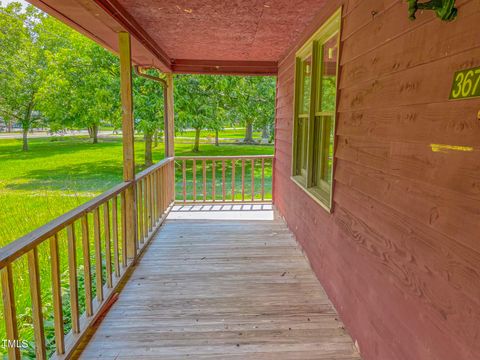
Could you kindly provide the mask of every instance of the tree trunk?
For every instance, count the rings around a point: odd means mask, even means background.
[[[144,136],[145,142],[145,147],[144,162],[147,167],[152,165],[153,164],[152,153],[152,146],[153,134],[149,132],[146,132]]]
[[[199,152],[200,133],[201,129],[200,128],[196,128],[195,131],[195,141],[193,149],[193,152]]]
[[[159,141],[158,140],[159,136],[158,135],[158,131],[159,133],[158,129],[154,131],[154,137],[153,135],[154,141],[154,148],[157,148],[158,146]]]
[[[23,138],[23,148],[22,146],[23,151],[27,151],[29,150],[28,141],[28,131],[31,129],[32,125],[32,119],[33,101],[29,103],[25,116],[22,120]]]
[[[262,130],[262,139],[268,139],[269,137],[269,130],[267,126],[265,126]]]
[[[28,128],[23,128],[23,151],[27,151],[29,150],[28,141]]]
[[[219,146],[219,132],[217,129],[215,132],[215,146]]]
[[[10,133],[12,132],[13,128],[13,121],[11,120],[9,121],[7,121],[7,132]]]
[[[253,122],[247,122],[246,127],[246,131],[244,141],[244,143],[252,143],[254,142],[253,137]]]
[[[98,125],[93,125],[88,128],[89,135],[92,140],[93,145],[98,143]]]

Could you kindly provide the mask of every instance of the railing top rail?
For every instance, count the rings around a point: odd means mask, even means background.
[[[132,182],[122,182],[89,201],[66,213],[27,234],[8,244],[0,249],[0,269],[12,262],[61,230],[91,211],[120,193],[134,183]],[[172,161],[172,157],[163,160],[148,168],[136,175],[136,181],[141,179],[153,171]]]
[[[141,180],[143,178],[153,171],[164,166],[165,165],[175,160],[174,159],[173,157],[168,157],[149,167],[141,172],[137,174],[136,173],[135,180],[137,181]]]
[[[175,156],[175,160],[237,160],[245,159],[243,160],[262,159],[270,159],[274,157],[274,155],[237,155],[235,156]]]

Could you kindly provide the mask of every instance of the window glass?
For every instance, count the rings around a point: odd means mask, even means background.
[[[310,54],[306,59],[302,61],[302,75],[301,73],[302,78],[301,101],[300,115],[308,115],[310,110],[311,88],[312,64],[312,58]]]
[[[338,33],[322,45],[321,51],[322,51],[320,94],[320,111],[325,112],[335,112],[336,94],[336,75],[338,51]]]

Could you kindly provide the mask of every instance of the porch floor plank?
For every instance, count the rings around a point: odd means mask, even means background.
[[[336,312],[285,224],[280,219],[265,221],[215,220],[168,220],[152,241],[118,298],[90,339],[81,345],[81,359],[163,359],[167,360],[194,359],[258,359],[293,360],[326,359],[335,360],[360,359],[350,338],[337,318]]]

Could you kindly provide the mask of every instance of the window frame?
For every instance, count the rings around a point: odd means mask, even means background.
[[[318,171],[322,163],[318,159],[328,155],[328,151],[320,150],[320,156],[314,156],[314,136],[316,118],[322,116],[332,116],[332,122],[331,126],[333,132],[332,145],[334,151],[336,134],[335,136],[338,98],[338,87],[340,56],[341,16],[342,9],[340,6],[328,19],[302,46],[296,53],[295,58],[294,110],[292,142],[292,164],[291,179],[328,212],[332,212],[333,198],[334,155],[332,159],[329,184],[322,179],[323,184],[314,185],[314,171]],[[323,45],[337,35],[337,54],[335,88],[335,99],[334,110],[324,114],[320,111],[321,99],[321,79],[323,67]],[[304,84],[303,67],[303,61],[311,55],[310,108],[305,126],[307,126],[306,135],[306,148],[306,174],[299,174],[299,149],[304,146],[299,141],[299,128],[300,108],[303,104],[303,88]],[[319,162],[316,167],[313,161],[316,157]],[[325,131],[321,130],[321,138],[325,137]],[[320,125],[325,130],[324,119]],[[319,146],[325,147],[321,143]]]

